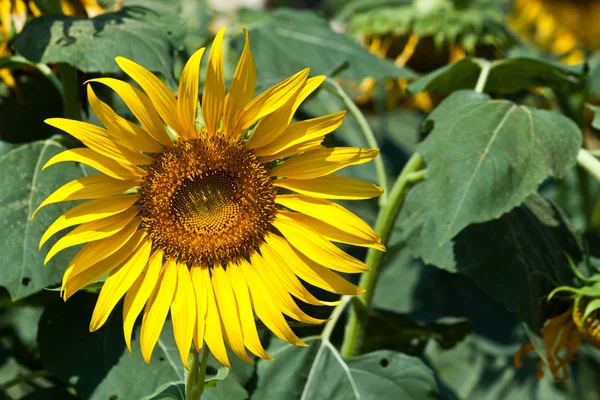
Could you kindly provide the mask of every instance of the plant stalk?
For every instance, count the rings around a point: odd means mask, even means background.
[[[381,239],[383,244],[387,246],[398,214],[411,186],[425,177],[424,171],[419,171],[423,167],[424,161],[418,153],[414,153],[408,161],[395,183],[389,195],[389,201],[380,209],[375,228]],[[359,353],[367,321],[367,315],[361,315],[357,307],[353,307],[345,329],[345,333],[341,351],[342,356],[349,358]],[[367,310],[371,304],[375,287],[384,256],[384,252],[369,248],[365,262],[372,269],[362,274],[358,285],[367,291],[357,298]]]
[[[64,98],[64,114],[66,118],[82,121],[81,104],[79,94],[79,82],[77,70],[73,66],[63,63],[58,64],[59,73],[62,83]]]
[[[202,354],[202,358],[199,364],[199,354],[192,346],[188,363],[188,370],[186,370],[185,389],[185,400],[197,400],[201,399],[204,389],[207,366],[207,363],[209,352],[205,345]]]

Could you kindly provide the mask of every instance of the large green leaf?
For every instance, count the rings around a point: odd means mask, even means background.
[[[311,74],[324,74],[328,75],[347,62],[349,66],[339,76],[343,78],[354,80],[361,80],[369,75],[378,79],[394,77],[415,77],[409,69],[396,67],[393,62],[378,57],[370,53],[358,43],[344,35],[333,32],[330,28],[326,20],[311,11],[294,11],[281,9],[274,12],[269,18],[250,27],[250,37],[252,49],[259,73],[276,77],[288,76],[306,67],[311,67]]]
[[[328,340],[314,337],[303,339],[310,347],[299,347],[283,344],[270,351],[275,361],[259,361],[257,370],[258,378],[257,390],[253,394],[253,398],[266,400],[287,398],[319,400],[350,399],[422,399],[436,398],[437,389],[433,373],[417,358],[387,350],[382,350],[345,360]]]
[[[37,215],[34,221],[30,222],[30,215],[46,197],[63,184],[84,175],[83,168],[73,163],[63,163],[41,171],[41,167],[53,156],[64,150],[63,146],[52,140],[47,140],[17,147],[0,156],[0,181],[3,187],[0,193],[0,285],[6,287],[14,301],[60,282],[62,274],[74,252],[66,250],[61,252],[44,267],[43,261],[47,252],[57,239],[50,239],[39,252],[38,243],[43,233],[52,222],[72,205],[65,203],[48,206]]]
[[[177,390],[167,383],[184,381],[184,372],[174,340],[171,321],[167,320],[153,353],[150,364],[146,365],[141,356],[139,346],[139,328],[134,330],[132,343],[133,355],[127,350],[123,337],[121,306],[115,309],[104,326],[96,332],[89,332],[89,323],[97,296],[81,292],[65,303],[58,301],[48,306],[42,315],[39,324],[38,342],[42,361],[45,368],[62,380],[74,387],[79,395],[85,399],[141,399],[147,396],[157,395],[164,390],[171,394]],[[226,398],[236,400],[247,398],[247,394],[231,373],[227,378],[221,381],[214,387],[206,388],[205,395],[207,399]]]
[[[124,8],[120,11],[106,13],[90,19],[53,14],[31,20],[14,41],[14,47],[19,54],[34,63],[68,63],[85,72],[95,72],[114,73],[120,71],[114,60],[117,55],[131,59],[153,71],[160,71],[167,76],[171,75],[173,60],[173,52],[182,45],[185,34],[185,27],[175,12],[171,13],[159,12],[150,8],[137,6]]]
[[[520,204],[537,189],[544,180],[551,176],[560,177],[575,164],[578,151],[581,145],[581,133],[572,121],[557,113],[520,106],[506,100],[491,100],[488,95],[467,91],[460,91],[452,94],[430,115],[425,125],[434,126],[428,137],[416,148],[427,163],[426,179],[408,197],[400,216],[407,238],[413,236],[413,230],[433,230],[433,241],[430,246],[442,248],[459,232],[470,224],[488,221],[499,217]]]
[[[568,87],[581,84],[583,79],[581,68],[566,65],[531,57],[519,57],[490,61],[489,72],[484,91],[494,93],[512,93],[534,87]],[[438,69],[418,79],[409,85],[407,90],[414,94],[424,91],[428,91],[440,93],[449,93],[456,90],[474,88],[480,74],[483,64],[489,61],[468,57]]]

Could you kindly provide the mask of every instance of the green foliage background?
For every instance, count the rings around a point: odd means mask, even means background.
[[[47,14],[31,19],[10,41],[14,55],[0,58],[0,67],[10,68],[17,82],[17,91],[0,85],[0,399],[184,399],[184,375],[168,321],[149,365],[143,363],[134,331],[133,355],[125,349],[119,308],[101,330],[90,334],[88,325],[100,282],[64,303],[55,290],[73,252],[62,252],[44,267],[45,252],[61,237],[51,239],[39,252],[36,245],[47,226],[73,204],[50,205],[31,223],[28,217],[47,195],[66,182],[94,171],[84,166],[62,163],[42,172],[41,167],[52,155],[78,144],[42,122],[47,117],[65,116],[98,122],[85,101],[83,81],[100,76],[123,77],[113,58],[124,55],[157,73],[174,90],[185,59],[198,47],[210,44],[217,22],[228,22],[226,76],[230,78],[244,41],[239,26],[248,26],[260,90],[308,66],[312,75],[326,74],[351,93],[364,78],[372,77],[378,83],[367,105],[361,104],[361,113],[349,113],[343,125],[325,144],[369,147],[363,132],[362,113],[380,147],[388,185],[392,186],[410,157],[418,154],[424,159],[424,179],[413,184],[395,220],[369,308],[354,306],[366,321],[360,354],[347,358],[340,351],[349,314],[343,313],[335,327],[294,327],[311,347],[297,348],[284,344],[264,330],[261,335],[275,361],[258,360],[251,366],[231,357],[233,369],[229,372],[210,357],[205,399],[570,399],[599,399],[600,350],[584,343],[566,383],[554,383],[549,373],[537,382],[535,358],[525,360],[525,368],[515,369],[512,356],[521,345],[540,333],[545,321],[565,309],[566,301],[545,302],[545,297],[556,285],[578,286],[563,253],[567,253],[589,274],[599,253],[600,206],[599,165],[577,163],[584,136],[598,138],[598,117],[592,121],[600,95],[600,57],[591,52],[585,64],[568,67],[516,35],[505,24],[506,2],[489,0],[435,0],[427,13],[404,0],[324,0],[302,10],[285,7],[295,2],[271,1],[267,8],[218,11],[199,0],[123,0],[121,9],[89,19],[53,13],[59,1],[35,1]],[[431,41],[432,58],[458,43],[474,56],[422,70],[371,54],[360,42],[366,35],[408,35],[412,33]],[[409,81],[404,100],[428,92],[438,101],[431,114],[404,104],[387,108],[385,82],[400,78]],[[334,92],[321,89],[303,105],[295,118],[305,119],[348,108]],[[344,204],[375,227],[381,204],[376,200]],[[377,182],[379,172],[373,162],[339,172],[343,175]],[[128,110],[112,94],[99,88],[100,96],[128,119]],[[476,53],[479,45],[501,50],[501,56],[486,57]],[[333,310],[312,308],[311,313],[326,318]],[[346,249],[364,259],[365,251]],[[110,10],[115,2],[100,2]]]

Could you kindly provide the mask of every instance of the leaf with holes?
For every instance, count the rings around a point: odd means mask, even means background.
[[[488,221],[499,217],[522,203],[529,196],[537,190],[539,185],[550,176],[561,177],[565,171],[575,165],[582,139],[578,127],[569,119],[557,113],[520,106],[505,100],[491,100],[489,96],[471,91],[460,91],[452,94],[431,114],[425,124],[434,127],[429,136],[416,148],[427,164],[426,179],[415,188],[409,195],[399,217],[406,237],[424,238],[424,231],[431,231],[433,235],[427,235],[428,245],[441,249],[445,248],[455,235],[470,224]],[[447,262],[451,257],[447,251],[437,254]],[[426,262],[440,265],[438,260],[424,258]]]
[[[267,19],[259,22],[249,27],[251,44],[258,71],[262,74],[277,77],[288,76],[306,67],[311,67],[311,74],[322,74],[329,75],[334,71],[347,62],[349,67],[338,75],[344,79],[360,80],[370,75],[378,79],[397,77],[415,77],[414,73],[408,69],[397,67],[393,62],[378,57],[370,53],[358,43],[344,35],[333,32],[325,19],[311,11],[296,11],[281,9],[276,11]],[[240,39],[239,44],[243,43]]]
[[[68,182],[84,175],[83,169],[75,163],[63,163],[41,171],[41,167],[52,157],[65,149],[62,145],[52,140],[46,140],[16,147],[0,156],[0,180],[2,187],[0,194],[0,285],[6,287],[14,301],[60,282],[64,270],[74,254],[74,250],[66,250],[60,253],[44,267],[43,262],[46,253],[58,238],[51,239],[40,251],[38,247],[40,238],[49,225],[73,204],[63,203],[48,206],[37,215],[34,221],[30,222],[30,215],[46,197],[59,187]]]
[[[423,400],[437,398],[437,388],[433,372],[417,358],[387,350],[382,350],[345,360],[328,340],[314,337],[303,339],[310,347],[298,347],[280,343],[269,350],[275,361],[259,360],[257,370],[258,380],[257,389],[252,396],[257,399],[295,398],[303,400],[322,400],[375,399],[386,398]]]

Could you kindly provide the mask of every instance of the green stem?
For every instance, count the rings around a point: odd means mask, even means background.
[[[597,159],[585,149],[581,148],[577,156],[577,163],[591,174],[597,179],[600,180],[600,161]]]
[[[484,91],[486,82],[491,68],[491,64],[488,60],[477,59],[477,61],[481,67],[481,71],[477,82],[474,90],[479,93],[481,93]]]
[[[82,120],[81,105],[79,95],[79,81],[77,71],[73,66],[63,63],[58,64],[59,73],[62,83],[64,97],[64,114],[66,118],[77,120]]]
[[[185,386],[186,400],[190,400],[193,399],[193,390],[196,385],[198,380],[199,362],[199,355],[195,348],[191,347],[188,359],[188,368],[184,370],[185,380]]]
[[[35,64],[35,66],[53,85],[56,88],[64,102],[64,89],[62,83],[54,73],[48,65],[42,63],[38,64]]]
[[[388,203],[380,209],[375,228],[384,245],[388,244],[395,221],[406,196],[411,186],[425,177],[424,171],[419,171],[425,162],[418,153],[414,153],[405,166],[396,181],[390,193]],[[349,320],[346,326],[341,352],[344,357],[351,357],[357,354],[361,346],[362,336],[366,327],[366,315],[362,315],[353,307]],[[359,286],[367,291],[359,296],[358,300],[368,309],[371,303],[380,268],[384,256],[384,252],[369,248],[365,263],[372,269],[361,275]]]
[[[189,361],[189,374],[186,380],[186,400],[200,400],[204,391],[208,357],[209,353],[208,349],[205,345],[202,354],[202,358],[199,365],[198,360],[198,354],[193,348],[190,354],[195,359]],[[189,377],[193,375],[193,379]]]
[[[366,140],[369,147],[375,149],[379,148],[377,141],[374,134],[364,116],[360,110],[336,81],[330,78],[327,78],[324,83],[323,87],[339,97],[356,120]],[[380,155],[374,159],[374,160],[379,186],[383,189],[384,193],[380,197],[380,206],[384,206],[387,202],[389,197],[388,190],[387,176],[385,171],[385,167],[382,156]]]

